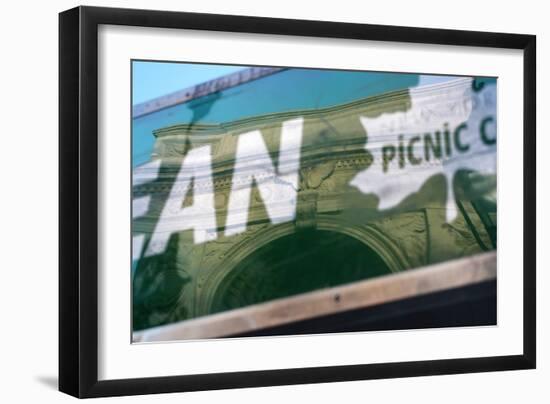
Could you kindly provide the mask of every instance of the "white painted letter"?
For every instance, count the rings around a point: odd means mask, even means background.
[[[211,153],[210,146],[204,146],[190,150],[184,158],[179,172],[155,229],[146,252],[146,256],[160,254],[164,252],[172,234],[190,229],[194,229],[194,240],[196,244],[216,239],[216,221],[214,203],[214,190],[211,167]],[[190,187],[192,181],[193,205],[183,208],[182,206]]]
[[[156,180],[161,164],[161,160],[157,160],[138,167],[133,170],[132,177],[133,186],[141,185]],[[149,205],[151,197],[148,195],[136,198],[132,202],[132,219],[144,216],[149,208]],[[144,234],[133,235],[132,242],[132,259],[135,261],[139,259],[141,255],[145,238]]]
[[[229,202],[225,233],[226,236],[238,234],[245,231],[247,225],[251,191],[253,182],[256,183],[271,223],[276,224],[290,221],[295,218],[298,181],[298,172],[300,161],[300,152],[302,137],[303,118],[286,121],[282,125],[278,168],[276,172],[260,131],[256,130],[240,135],[237,145],[235,165]]]

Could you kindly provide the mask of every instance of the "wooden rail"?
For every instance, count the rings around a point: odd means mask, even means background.
[[[479,283],[496,279],[496,252],[490,252],[455,260],[345,285],[307,293],[194,319],[157,327],[133,333],[133,342],[172,341],[176,340],[214,338],[246,333],[252,331],[361,308],[366,308],[413,297]]]

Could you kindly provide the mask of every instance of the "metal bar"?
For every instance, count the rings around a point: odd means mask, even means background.
[[[270,67],[250,67],[237,72],[204,82],[148,101],[133,106],[132,111],[132,117],[133,119],[179,104],[214,93],[246,83],[284,70],[286,68]]]

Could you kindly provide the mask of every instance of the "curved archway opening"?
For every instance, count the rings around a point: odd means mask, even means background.
[[[341,285],[390,273],[390,269],[378,254],[362,242],[345,234],[322,230],[315,230],[287,235],[270,242],[248,256],[224,278],[216,292],[210,309],[211,313],[224,311],[320,289]]]

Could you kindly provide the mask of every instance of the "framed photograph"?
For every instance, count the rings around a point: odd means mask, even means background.
[[[535,119],[535,36],[526,35],[158,11],[80,7],[59,14],[60,148],[59,389],[78,398],[535,368],[535,315]]]

